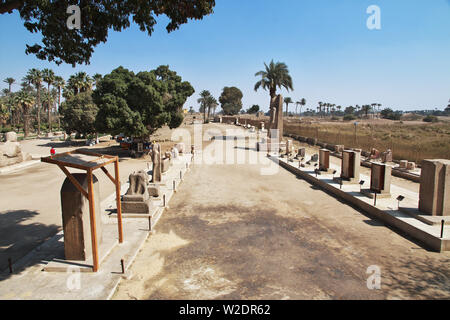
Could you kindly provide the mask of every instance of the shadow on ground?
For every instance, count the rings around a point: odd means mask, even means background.
[[[60,231],[60,227],[55,225],[46,225],[38,223],[27,223],[27,221],[40,214],[39,212],[26,210],[13,210],[11,211],[5,211],[0,213],[0,272],[5,271],[7,275],[9,272],[9,266],[8,259],[11,258],[13,264],[19,260],[35,248]],[[0,281],[5,280],[0,277]],[[18,270],[14,270],[16,273]]]

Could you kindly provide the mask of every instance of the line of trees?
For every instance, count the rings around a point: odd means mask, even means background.
[[[162,126],[167,124],[172,128],[178,127],[184,119],[182,108],[188,97],[194,93],[194,89],[189,82],[185,81],[167,66],[161,66],[156,69],[148,72],[140,72],[136,74],[122,67],[116,69],[104,76],[96,73],[92,78],[84,72],[79,72],[73,75],[66,81],[61,77],[56,76],[53,71],[47,69],[41,70],[31,69],[24,78],[19,91],[13,93],[12,88],[16,79],[8,78],[4,80],[8,85],[8,89],[3,90],[0,100],[0,121],[3,126],[23,127],[25,138],[30,134],[30,123],[39,136],[41,132],[41,114],[43,110],[47,111],[47,122],[49,133],[52,129],[52,118],[57,115],[58,121],[58,127],[62,127],[67,133],[75,132],[83,136],[101,132],[115,135],[121,133],[134,137],[146,137]],[[61,103],[61,95],[66,99]]]

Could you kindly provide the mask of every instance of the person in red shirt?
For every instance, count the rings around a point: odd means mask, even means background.
[[[56,154],[56,150],[52,147],[50,151],[52,157],[53,156]]]

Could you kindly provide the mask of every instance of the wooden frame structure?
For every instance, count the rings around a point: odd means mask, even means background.
[[[116,189],[116,199],[117,209],[118,227],[119,243],[123,243],[122,210],[121,212],[120,181],[118,157],[91,152],[82,149],[78,149],[73,151],[54,155],[49,157],[43,157],[40,161],[58,165],[76,188],[88,199],[89,203],[90,218],[91,240],[93,259],[93,271],[97,273],[99,265],[98,247],[95,216],[95,209],[93,191],[93,171],[97,169],[101,169],[115,185]],[[67,167],[83,170],[87,172],[88,190],[86,191],[72,175],[67,169]],[[115,177],[112,177],[105,166],[114,162],[115,172]]]

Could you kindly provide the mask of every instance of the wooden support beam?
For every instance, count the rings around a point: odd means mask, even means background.
[[[92,247],[93,261],[93,272],[97,272],[99,267],[98,246],[96,228],[95,206],[93,190],[93,175],[91,170],[87,170],[88,190],[88,194],[89,206],[90,216],[91,238]]]
[[[108,171],[105,167],[101,167],[101,169],[108,177],[115,185],[116,183],[116,179],[111,176]]]
[[[115,176],[116,196],[117,214],[118,222],[119,242],[120,243],[124,242],[123,241],[123,233],[122,220],[121,199],[120,191],[121,187],[119,172],[119,164],[118,159],[114,162],[115,170]]]
[[[88,194],[75,178],[72,175],[63,165],[58,164],[58,165],[60,168],[65,174],[76,188],[87,198],[89,198],[88,195]]]

